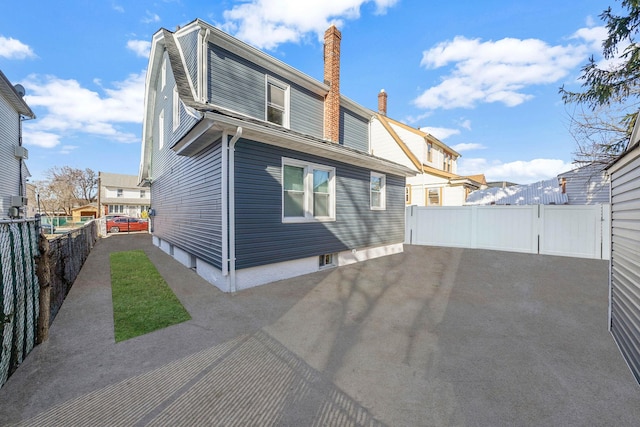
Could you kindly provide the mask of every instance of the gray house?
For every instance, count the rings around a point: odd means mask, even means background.
[[[19,85],[12,85],[5,75],[0,70],[0,171],[0,219],[13,218],[24,216],[27,199],[26,180],[28,173],[24,160],[28,158],[28,150],[22,146],[22,121],[26,118],[32,119],[36,116],[23,99],[24,89]]]
[[[568,204],[573,205],[585,205],[608,204],[610,195],[610,180],[608,175],[605,170],[606,165],[599,163],[591,163],[560,174],[557,176],[563,192],[567,194],[568,198]]]
[[[151,225],[154,243],[223,291],[231,292],[281,279],[402,251],[404,236],[405,178],[415,173],[401,165],[369,155],[369,123],[375,113],[342,96],[339,90],[340,32],[332,25],[325,34],[324,82],[320,82],[200,20],[196,20],[174,32],[162,29],[153,38],[146,84],[142,150],[139,181],[151,187]]]

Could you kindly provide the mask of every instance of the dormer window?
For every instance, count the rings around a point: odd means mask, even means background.
[[[280,125],[287,128],[289,127],[289,86],[268,77],[267,76],[266,85],[266,120],[269,122]]]

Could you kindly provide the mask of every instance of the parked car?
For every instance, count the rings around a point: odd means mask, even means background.
[[[146,219],[142,219],[129,217],[116,217],[106,221],[106,225],[107,231],[113,233],[135,231],[148,231],[148,222]]]

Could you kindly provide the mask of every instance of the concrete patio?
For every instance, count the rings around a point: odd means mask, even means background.
[[[230,295],[223,294],[152,245],[149,235],[122,235],[100,240],[88,259],[52,327],[49,341],[36,347],[0,391],[0,423],[30,426],[63,425],[225,425],[296,426],[317,425],[462,426],[599,425],[636,426],[640,417],[640,391],[607,330],[607,262],[591,260],[466,249],[405,246],[405,253],[291,279]],[[114,343],[108,256],[110,252],[143,248],[192,316],[193,320],[120,343]]]

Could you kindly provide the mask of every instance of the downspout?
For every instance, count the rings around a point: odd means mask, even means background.
[[[229,239],[228,230],[228,206],[227,202],[228,198],[228,162],[228,133],[225,129],[222,134],[222,151],[221,155],[222,159],[221,183],[222,189],[221,206],[222,228],[221,233],[222,239],[221,268],[223,277],[227,276],[229,271],[228,266],[228,243]]]
[[[232,293],[236,292],[236,267],[235,238],[235,198],[234,159],[235,145],[242,135],[243,130],[242,126],[238,126],[235,134],[229,143],[229,157],[228,161],[229,165],[228,170],[228,188],[229,204],[228,208],[229,222],[229,250],[230,290]]]

